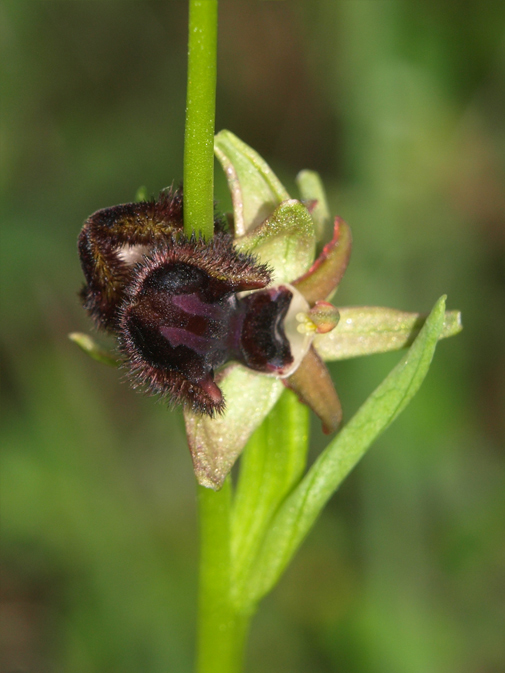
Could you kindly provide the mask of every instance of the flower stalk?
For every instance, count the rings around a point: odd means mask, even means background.
[[[230,530],[232,497],[231,480],[229,476],[220,491],[216,492],[201,486],[198,487],[198,495],[200,519],[200,575],[197,673],[239,673],[242,668],[244,643],[250,617],[238,613],[234,608],[231,598],[232,591]]]
[[[208,240],[214,234],[214,143],[217,43],[217,0],[189,0],[188,75],[184,154],[184,231],[189,238],[194,232]],[[197,673],[238,673],[242,668],[244,642],[249,618],[237,613],[231,602],[231,510],[232,498],[231,477],[227,478],[221,490],[217,492],[198,485],[200,525],[200,545],[199,600]]]
[[[214,229],[213,215],[214,207],[214,143],[217,55],[217,21],[218,5],[217,0],[189,0],[189,27],[187,97],[185,132],[183,181],[184,185],[184,229],[188,238],[194,232],[201,234],[206,240],[212,238]]]

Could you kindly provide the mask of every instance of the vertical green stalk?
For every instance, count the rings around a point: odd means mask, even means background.
[[[242,667],[244,644],[249,618],[237,614],[231,602],[231,555],[230,534],[231,512],[231,480],[228,476],[222,489],[217,492],[199,486],[198,490],[201,534],[200,567],[199,625],[197,673],[239,673]]]
[[[184,160],[184,231],[189,237],[194,231],[208,239],[213,236],[214,222],[214,141],[216,82],[217,29],[217,0],[189,0],[188,76]],[[229,477],[220,492],[198,487],[201,536],[200,565],[200,581],[197,673],[239,673],[242,663],[244,638],[247,622],[236,614],[231,601],[231,555],[230,532],[231,506],[231,483]]]
[[[214,186],[214,148],[217,42],[217,0],[189,0],[189,11],[188,76],[183,178],[184,190],[184,232],[189,236],[195,231],[208,239],[213,236]]]
[[[184,157],[184,231],[189,237],[194,231],[208,239],[212,237],[214,226],[214,144],[217,36],[217,0],[189,0],[189,15],[188,79]],[[200,581],[197,673],[239,673],[242,667],[244,642],[249,618],[238,615],[232,604],[230,523],[231,519],[231,482],[229,477],[220,492],[198,487],[201,535],[200,566]]]

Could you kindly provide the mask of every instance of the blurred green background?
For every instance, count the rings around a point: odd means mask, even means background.
[[[449,307],[463,310],[464,333],[440,344],[429,377],[412,405],[374,447],[333,499],[279,586],[263,605],[254,623],[248,650],[247,673],[503,673],[505,667],[505,6],[502,0],[402,0],[313,0],[282,2],[221,1],[217,128],[228,128],[261,153],[295,195],[294,177],[302,167],[321,171],[333,211],[349,221],[354,235],[353,257],[338,298],[341,304],[370,304],[425,311],[445,292]],[[2,370],[0,669],[3,673],[151,673],[192,671],[194,651],[198,541],[194,482],[180,414],[168,412],[165,405],[132,392],[116,372],[91,361],[66,339],[69,331],[91,329],[75,295],[82,281],[75,242],[84,218],[99,208],[131,200],[142,184],[153,194],[182,176],[186,62],[186,2],[4,0],[0,8],[2,64],[2,236],[1,240]],[[335,364],[332,369],[348,419],[399,358],[390,354]],[[218,173],[216,191],[222,209],[230,204],[223,175]],[[313,456],[325,445],[318,423],[314,421]]]

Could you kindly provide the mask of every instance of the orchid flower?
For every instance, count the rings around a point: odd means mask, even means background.
[[[423,316],[387,308],[369,307],[336,307],[331,302],[347,268],[351,250],[351,234],[347,223],[335,216],[332,236],[316,258],[317,245],[332,227],[323,187],[316,172],[302,171],[297,178],[302,200],[292,199],[266,162],[252,149],[228,131],[222,131],[215,137],[215,153],[225,172],[232,197],[233,213],[228,220],[233,233],[233,242],[221,238],[217,244],[177,237],[173,223],[182,221],[182,198],[179,192],[168,191],[157,201],[123,205],[99,211],[87,220],[80,237],[80,254],[88,284],[80,292],[85,306],[100,327],[117,335],[123,363],[136,386],[146,384],[152,391],[168,394],[170,399],[183,403],[186,428],[195,474],[200,485],[218,490],[251,436],[273,408],[287,386],[320,417],[325,433],[336,432],[342,420],[341,404],[325,362],[402,348],[411,344],[424,322]],[[267,366],[254,369],[232,360],[215,372],[209,365],[195,385],[176,371],[163,368],[167,340],[191,338],[196,344],[209,343],[205,348],[220,349],[205,337],[196,336],[177,327],[158,326],[163,338],[147,348],[147,359],[139,352],[156,316],[193,307],[203,320],[218,309],[202,304],[196,295],[166,295],[166,274],[158,282],[152,280],[169,258],[182,259],[186,265],[194,259],[210,271],[209,282],[216,285],[233,282],[221,280],[220,262],[236,273],[237,301],[252,305],[256,297],[275,296],[290,297],[279,328],[289,350],[285,366]],[[74,334],[70,337],[94,358],[108,364],[118,362],[100,350],[88,335]],[[447,311],[440,338],[456,334],[461,328],[460,313]],[[252,326],[245,337],[251,346],[259,336]],[[146,322],[146,334],[139,333],[139,320]],[[277,317],[268,328],[277,330]]]

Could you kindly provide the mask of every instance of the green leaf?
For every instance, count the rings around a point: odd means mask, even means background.
[[[259,225],[268,217],[281,202],[290,198],[288,193],[265,161],[251,148],[229,131],[223,130],[215,136],[215,153],[226,175],[233,201],[235,237],[242,236]]]
[[[78,332],[73,332],[68,335],[68,338],[75,343],[88,355],[93,359],[109,366],[118,367],[120,363],[119,359],[115,358],[113,355],[102,348],[96,343],[92,337],[87,334]]]
[[[298,486],[284,502],[273,520],[259,554],[254,564],[249,586],[249,602],[251,607],[274,586],[323,508],[343,480],[350,472],[372,443],[394,420],[406,406],[418,390],[428,371],[444,322],[445,297],[442,297],[437,303],[410,350],[366,401],[350,421],[322,453]]]
[[[307,202],[312,202],[312,207],[308,207],[314,222],[317,241],[324,241],[329,233],[331,225],[331,219],[329,209],[323,184],[318,173],[310,170],[303,170],[296,176],[296,183],[299,189],[302,201]]]
[[[223,393],[226,403],[225,413],[214,418],[195,413],[188,409],[184,411],[189,447],[192,456],[195,474],[200,485],[216,490],[220,489],[226,477],[251,435],[276,403],[285,387],[279,379],[255,372],[239,365],[231,365],[223,370],[216,380]]]
[[[309,411],[307,407],[299,403],[295,394],[286,389],[280,399],[262,424],[251,437],[241,459],[239,477],[232,511],[231,532],[232,568],[233,572],[232,589],[235,602],[239,610],[246,582],[251,570],[251,566],[272,517],[280,504],[299,480],[305,468],[309,433]]]
[[[346,359],[359,356],[396,350],[409,346],[419,333],[426,320],[426,316],[418,313],[407,313],[394,309],[378,307],[339,307],[340,321],[336,328],[327,334],[317,335],[314,340],[313,345],[323,360],[328,361]],[[439,338],[446,338],[457,334],[462,330],[461,315],[459,311],[450,311],[445,314],[443,328]]]
[[[277,283],[290,282],[306,272],[311,265],[315,254],[315,238],[313,221],[306,207],[299,201],[293,199],[285,201],[278,206],[267,220],[263,222],[261,226],[248,235],[236,240],[236,245],[239,250],[253,253],[262,262],[272,267],[274,271],[273,281]]]

